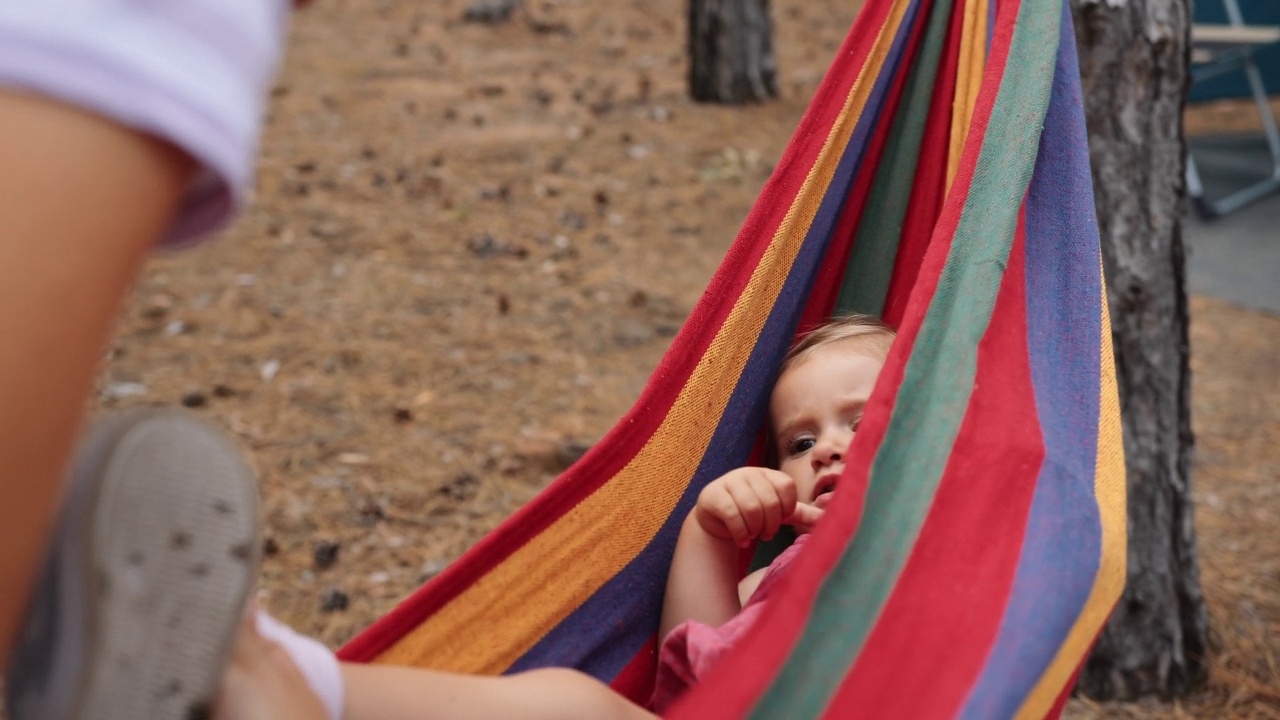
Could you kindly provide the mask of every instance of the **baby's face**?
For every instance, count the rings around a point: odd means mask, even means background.
[[[884,362],[883,358],[864,352],[855,338],[816,348],[806,357],[785,372],[776,385],[771,400],[770,414],[776,433],[779,469],[796,480],[799,501],[825,507],[844,469],[848,450]]]

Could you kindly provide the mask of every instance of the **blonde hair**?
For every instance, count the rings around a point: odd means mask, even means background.
[[[874,355],[882,360],[886,358],[897,333],[893,329],[877,317],[863,314],[850,314],[835,317],[807,333],[784,357],[779,370],[778,378],[818,349],[840,342],[857,342],[857,350]],[[780,466],[777,454],[775,430],[771,414],[766,418],[765,466],[776,469]]]
[[[786,355],[780,367],[779,377],[817,349],[839,342],[856,341],[860,350],[874,354],[881,359],[886,358],[897,333],[877,317],[864,314],[851,314],[835,317],[806,334]]]

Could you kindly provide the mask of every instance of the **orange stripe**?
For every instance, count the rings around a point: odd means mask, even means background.
[[[948,191],[958,169],[976,104],[985,66],[988,9],[987,0],[973,0],[965,4],[960,47],[960,56],[952,116],[946,187]]]
[[[1126,482],[1119,399],[1114,366],[1105,276],[1102,281],[1100,404],[1095,485],[1095,493],[1099,506],[1102,541],[1100,563],[1091,593],[1054,659],[1017,713],[1017,719],[1038,719],[1046,716],[1086,655],[1122,593],[1126,577]]]
[[[819,155],[748,284],[657,431],[631,462],[595,493],[566,514],[381,654],[375,662],[490,674],[502,672],[634,558],[647,545],[672,512],[705,451],[754,346],[745,340],[758,337],[785,281],[872,90],[910,0],[897,0]]]

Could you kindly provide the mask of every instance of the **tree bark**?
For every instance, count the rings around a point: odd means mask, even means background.
[[[732,104],[764,101],[777,95],[776,62],[772,49],[772,30],[768,0],[689,0],[690,93],[698,101]]]
[[[1203,680],[1208,619],[1200,587],[1190,485],[1193,439],[1190,423],[1188,320],[1181,221],[1185,195],[1182,115],[1188,81],[1190,8],[1188,0],[1072,0],[1078,38],[1094,183],[1111,312],[1127,466],[1129,538],[1127,587],[1080,677],[1078,691],[1098,699],[1127,699],[1154,694],[1168,697],[1184,693]]]

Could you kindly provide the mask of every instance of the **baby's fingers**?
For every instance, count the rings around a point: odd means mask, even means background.
[[[785,506],[779,490],[770,480],[769,476],[763,472],[751,474],[750,479],[751,488],[761,501],[761,526],[758,536],[766,540],[770,539],[777,533],[789,511]]]
[[[814,525],[822,518],[825,511],[823,509],[807,503],[797,503],[794,512],[787,518],[786,523],[792,526],[800,533],[806,533],[812,530]]]
[[[735,533],[733,539],[740,546],[745,547],[753,539],[760,536],[765,523],[763,503],[750,482],[729,484],[728,488],[737,506],[738,514],[741,519],[744,530],[742,534]]]

